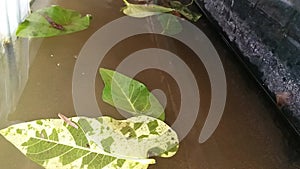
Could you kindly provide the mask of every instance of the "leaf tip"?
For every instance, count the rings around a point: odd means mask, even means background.
[[[0,135],[3,135],[4,137],[4,130],[6,129],[1,129],[0,131]]]
[[[158,118],[159,120],[164,121],[165,121],[165,113],[163,111],[160,116]]]
[[[99,68],[99,72],[102,76],[104,73],[111,72],[112,72],[112,70],[104,68]]]
[[[86,17],[91,20],[92,18],[93,20],[93,16],[90,14],[86,14]]]

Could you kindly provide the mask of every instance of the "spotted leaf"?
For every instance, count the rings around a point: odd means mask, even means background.
[[[40,165],[48,169],[58,168],[63,169],[68,169],[72,168],[77,169],[93,168],[98,169],[147,169],[149,164],[154,164],[156,160],[147,158],[151,156],[169,157],[173,156],[176,152],[178,148],[178,139],[176,133],[167,125],[163,122],[154,118],[146,116],[139,116],[130,118],[126,120],[116,120],[110,117],[89,118],[85,117],[74,117],[69,119],[77,128],[64,120],[60,119],[48,119],[22,123],[13,125],[7,128],[0,130],[1,134],[24,154],[29,158]]]

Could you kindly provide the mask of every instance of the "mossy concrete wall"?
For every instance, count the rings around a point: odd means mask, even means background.
[[[275,101],[276,95],[284,92],[289,93],[289,101],[282,109],[283,114],[300,133],[300,0],[196,0],[197,4],[219,25],[226,36],[230,44],[234,44],[235,48],[242,54],[243,60],[249,63],[250,70],[254,73],[261,83],[273,96]]]

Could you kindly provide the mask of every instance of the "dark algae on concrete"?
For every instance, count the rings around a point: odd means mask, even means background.
[[[299,136],[300,130],[300,40],[300,1],[294,0],[238,0],[220,0],[216,1],[212,0],[196,0],[198,5],[217,27],[228,43],[238,54],[263,87],[264,87],[276,103],[279,99],[278,108],[281,109],[282,116],[294,131],[295,134]],[[284,103],[281,102],[283,93],[286,97]]]

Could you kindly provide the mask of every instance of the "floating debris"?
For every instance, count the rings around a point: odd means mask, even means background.
[[[51,26],[52,27],[58,30],[62,30],[62,31],[66,29],[62,26],[62,25],[55,22],[54,22],[52,18],[46,15],[43,15],[44,17],[48,22]]]
[[[277,104],[281,109],[284,105],[285,106],[289,104],[290,97],[292,95],[288,92],[278,92],[280,93],[276,93],[276,100]]]
[[[64,122],[73,127],[77,129],[78,129],[78,126],[68,118],[62,114],[60,114],[59,112],[58,117],[64,121]]]

